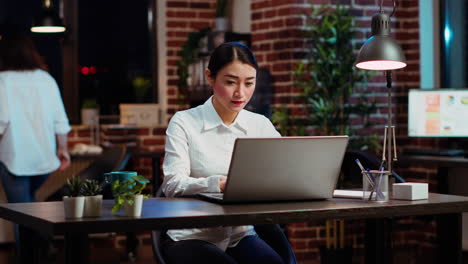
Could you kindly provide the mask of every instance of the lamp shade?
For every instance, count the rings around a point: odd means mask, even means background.
[[[400,46],[396,42],[395,40],[390,37],[390,26],[389,15],[378,13],[372,17],[372,36],[362,46],[358,54],[355,66],[362,69],[369,70],[393,70],[406,67],[406,60],[403,52]]]
[[[60,33],[65,31],[65,29],[66,29],[57,13],[52,9],[54,8],[45,8],[40,15],[31,28],[31,31],[37,33]]]

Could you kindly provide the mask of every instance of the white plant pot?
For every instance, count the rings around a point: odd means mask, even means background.
[[[97,217],[101,216],[101,212],[103,197],[102,195],[96,195],[94,196],[85,196],[83,215],[85,217]]]
[[[85,200],[83,196],[77,197],[72,197],[64,196],[63,198],[64,210],[66,219],[67,218],[83,218],[84,200]]]
[[[224,31],[222,32],[228,31],[229,27],[229,19],[226,17],[216,17],[215,20],[215,27],[216,31]]]
[[[81,109],[81,120],[83,125],[91,126],[95,124],[96,124],[99,113],[99,110],[97,109],[89,108],[83,108],[85,109]]]
[[[133,204],[129,204],[125,202],[123,206],[124,210],[126,216],[131,216],[136,217],[141,216],[142,207],[143,203],[143,195],[139,194],[141,195],[134,195],[134,202]]]

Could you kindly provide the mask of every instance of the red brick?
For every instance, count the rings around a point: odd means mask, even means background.
[[[170,8],[173,7],[179,8],[182,7],[188,7],[188,3],[184,1],[167,1],[166,6]]]
[[[252,12],[251,15],[251,20],[253,21],[258,20],[263,18],[263,13],[261,12]]]
[[[206,9],[210,8],[210,4],[209,3],[197,2],[192,2],[190,3],[189,4],[190,8],[201,9]]]
[[[202,29],[210,26],[210,23],[208,22],[198,22],[192,21],[194,22],[190,22],[190,27],[197,29]]]
[[[150,135],[150,130],[147,128],[139,128],[137,131],[137,135],[144,136]]]
[[[291,18],[287,18],[286,21],[286,25],[289,26],[302,26],[304,23],[302,18],[298,17],[293,17]]]
[[[284,26],[285,25],[283,20],[282,19],[279,19],[275,20],[271,22],[269,23],[271,23],[271,27],[274,28],[280,28]]]
[[[166,131],[166,128],[154,128],[153,131],[153,135],[165,135]]]
[[[198,17],[201,18],[214,19],[215,15],[215,13],[213,12],[198,12]]]
[[[163,139],[145,139],[143,140],[143,144],[144,146],[159,145],[163,145],[165,144],[165,140]]]
[[[167,21],[166,24],[167,27],[170,28],[183,28],[187,27],[187,22],[181,21]]]
[[[90,137],[90,130],[79,130],[77,134],[78,137]]]
[[[263,8],[268,7],[271,5],[270,1],[262,1],[260,2],[256,2],[251,4],[251,9],[254,10]]]
[[[273,67],[273,71],[291,71],[292,69],[292,64],[290,63],[281,63],[277,64],[274,64]]]
[[[177,11],[176,13],[175,11],[175,16],[181,18],[185,18],[194,17],[195,13],[196,12],[190,11]]]

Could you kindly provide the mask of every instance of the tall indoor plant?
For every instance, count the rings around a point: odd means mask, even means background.
[[[363,122],[362,127],[366,128],[370,126],[368,116],[376,110],[375,103],[371,102],[359,92],[359,87],[364,87],[369,76],[368,72],[354,69],[356,49],[352,44],[355,37],[355,30],[350,9],[337,5],[332,7],[328,6],[312,10],[311,14],[303,16],[308,23],[304,29],[306,36],[306,55],[302,61],[297,64],[294,70],[294,85],[301,90],[299,98],[304,104],[305,115],[298,117],[291,117],[285,107],[277,108],[273,115],[273,120],[280,128],[282,133],[287,134],[303,135],[307,134],[307,128],[313,127],[316,134],[333,135],[346,134],[351,136],[350,147],[355,149],[365,147],[375,149],[378,145],[374,137],[370,136],[363,137],[357,136],[357,129],[350,125],[350,117],[354,115],[361,117]],[[356,102],[350,103],[353,94]]]

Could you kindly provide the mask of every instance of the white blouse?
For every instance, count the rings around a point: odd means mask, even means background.
[[[223,123],[213,106],[211,97],[203,105],[187,110],[177,112],[172,118],[167,128],[166,135],[165,157],[163,166],[164,176],[162,187],[164,194],[168,197],[191,195],[203,192],[220,192],[219,185],[219,176],[227,176],[235,139],[241,137],[281,137],[267,117],[244,110],[239,113],[236,119],[231,125],[227,126]],[[221,227],[197,229],[168,230],[168,235],[175,241],[191,239],[198,239],[211,242],[223,250],[236,245],[243,237],[256,234],[252,226],[240,226],[236,227]]]
[[[56,154],[56,134],[67,134],[71,129],[64,108],[59,89],[54,79],[45,71],[39,69],[30,71],[10,71],[0,72],[0,133],[2,137],[0,144],[0,161],[4,163],[10,172],[18,176],[38,175],[49,173],[57,169],[60,163]]]

